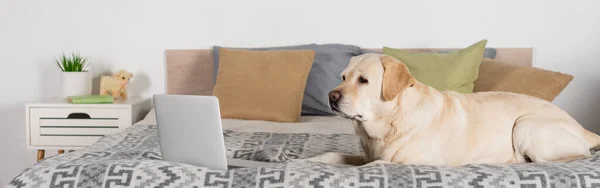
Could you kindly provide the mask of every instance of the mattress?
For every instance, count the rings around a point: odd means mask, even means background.
[[[596,149],[592,150],[593,156],[566,163],[491,164],[476,164],[457,167],[416,165],[384,164],[370,164],[361,166],[333,165],[297,160],[331,151],[358,154],[362,153],[349,121],[335,117],[302,117],[300,123],[293,124],[223,119],[225,142],[228,158],[240,161],[248,161],[264,163],[270,165],[234,169],[223,171],[161,160],[156,124],[151,113],[146,119],[120,133],[106,136],[90,147],[73,152],[47,158],[24,170],[7,185],[7,187],[467,187],[600,187],[600,153]]]

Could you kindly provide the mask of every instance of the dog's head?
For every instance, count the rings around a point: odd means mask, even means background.
[[[385,113],[385,111],[391,111],[394,107],[398,105],[397,103],[408,90],[413,89],[417,81],[410,74],[407,66],[398,60],[390,56],[378,54],[369,53],[358,56],[352,58],[348,66],[342,73],[342,83],[329,93],[329,100],[331,109],[337,114],[342,116],[360,121],[367,121],[377,115]]]

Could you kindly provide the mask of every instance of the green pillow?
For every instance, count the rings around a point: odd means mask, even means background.
[[[448,90],[455,91],[461,93],[473,93],[474,83],[478,76],[479,66],[483,59],[483,54],[486,46],[487,40],[482,40],[464,49],[448,53],[417,53],[386,47],[383,50],[384,54],[389,55],[397,59],[406,64],[412,76],[420,82],[428,85],[441,91]]]

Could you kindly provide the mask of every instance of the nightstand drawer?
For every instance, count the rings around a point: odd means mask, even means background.
[[[143,118],[151,108],[151,100],[140,97],[133,97],[123,100],[116,100],[112,103],[96,104],[72,104],[62,97],[56,97],[25,104],[26,114],[26,144],[28,149],[38,149],[38,160],[44,157],[44,150],[48,149],[67,150],[72,150],[84,148],[93,144],[106,135],[121,132]]]
[[[40,127],[44,128],[63,127],[68,127],[75,128],[79,127],[102,128],[118,128],[119,119],[118,118],[106,119],[52,119],[40,118],[39,121]]]
[[[71,136],[103,136],[109,134],[116,133],[120,131],[120,129],[116,128],[89,128],[85,127],[81,128],[70,128],[66,127],[54,128],[41,127],[40,130],[40,135],[43,136],[60,136],[64,135]]]
[[[35,110],[38,112],[37,117],[31,116],[34,118],[44,119],[51,120],[74,120],[81,119],[104,120],[113,120],[126,117],[131,116],[130,111],[126,108],[112,108],[114,109],[106,108],[51,108],[32,108],[29,110]]]
[[[32,146],[85,146],[93,143],[103,136],[119,132],[131,125],[131,110],[127,108],[60,108],[29,108],[30,142]]]

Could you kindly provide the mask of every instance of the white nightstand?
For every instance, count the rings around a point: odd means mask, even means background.
[[[111,104],[70,104],[65,99],[59,98],[49,99],[26,104],[26,140],[28,149],[38,149],[38,160],[44,159],[45,149],[54,149],[59,150],[59,154],[64,153],[64,150],[70,150],[81,149],[94,143],[100,138],[105,135],[119,132],[130,126],[144,117],[150,110],[152,105],[150,99],[146,99],[139,97],[132,97],[125,100],[117,100]]]

